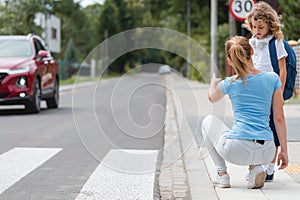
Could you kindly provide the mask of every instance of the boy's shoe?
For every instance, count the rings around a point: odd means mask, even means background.
[[[275,171],[273,171],[273,172],[270,176],[266,171],[266,175],[265,182],[272,182],[274,178],[274,175]]]
[[[222,176],[217,175],[215,181],[214,180],[213,184],[215,187],[225,188],[229,188],[231,187],[230,184],[230,178],[228,174],[225,174]]]
[[[264,185],[265,180],[266,176],[266,173],[261,165],[255,165],[250,171],[249,181],[248,184],[247,188],[250,189],[258,189],[263,187]]]

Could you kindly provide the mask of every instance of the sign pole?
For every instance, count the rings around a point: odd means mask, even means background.
[[[219,76],[219,74],[217,72],[217,35],[217,0],[211,0],[211,34],[210,32],[211,38],[211,55],[210,72],[210,76],[211,78],[214,72],[218,78]]]

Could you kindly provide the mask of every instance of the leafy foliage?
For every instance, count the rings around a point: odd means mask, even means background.
[[[29,33],[33,33],[40,34],[42,30],[37,26],[36,26],[34,22],[36,12],[40,12],[44,9],[40,1],[41,0],[30,0],[32,1],[24,0],[11,0],[5,2],[5,5],[1,5],[0,8],[0,34],[5,35],[17,34],[22,35],[26,35]]]
[[[103,5],[95,4],[83,8],[73,0],[4,0],[5,4],[0,4],[0,34],[26,34],[31,33],[42,34],[42,29],[34,24],[35,13],[39,12],[56,14],[61,20],[62,30],[61,34],[62,48],[61,54],[53,55],[59,59],[66,59],[65,55],[69,55],[70,49],[70,42],[68,47],[68,42],[72,41],[72,62],[82,62],[92,50],[107,37],[138,27],[162,27],[177,31],[187,35],[187,3],[190,2],[191,14],[190,19],[191,27],[190,37],[198,42],[208,52],[210,52],[210,0],[106,0]],[[186,70],[187,63],[185,59],[176,54],[160,50],[143,49],[128,53],[118,58],[115,62],[110,65],[110,70],[114,72],[121,73],[140,64],[149,63],[165,63],[170,65],[184,74]],[[272,1],[266,1],[281,10],[284,27],[284,34],[287,39],[298,39],[300,34],[300,0],[280,0]],[[219,69],[222,73],[224,69],[224,49],[223,45],[229,34],[228,17],[228,6],[229,0],[218,0],[218,31]],[[201,81],[201,75],[197,74],[198,68],[204,68],[204,64],[200,62],[199,66],[192,66],[191,73],[192,77]],[[125,45],[130,46],[136,40],[132,36],[124,34]],[[241,32],[239,23],[237,23],[238,33]],[[184,43],[177,45],[187,48]],[[166,43],[172,43],[172,40],[165,40]]]
[[[282,16],[282,21],[284,26],[283,31],[286,39],[291,40],[298,40],[300,37],[300,11],[299,13],[300,7],[300,1],[298,0],[279,0],[280,8],[281,6]]]

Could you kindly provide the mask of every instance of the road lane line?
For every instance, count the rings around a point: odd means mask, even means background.
[[[0,194],[11,186],[48,160],[63,149],[59,148],[15,148],[5,153],[0,155]]]
[[[153,200],[153,193],[156,163],[158,151],[154,150],[128,150],[116,149],[110,151],[105,157],[92,174],[75,200],[90,200],[94,199],[111,200],[133,200],[131,199],[140,200]]]

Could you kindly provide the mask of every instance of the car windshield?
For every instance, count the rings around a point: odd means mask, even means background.
[[[0,57],[27,57],[31,55],[32,55],[32,51],[30,43],[28,40],[8,40],[0,39]]]

